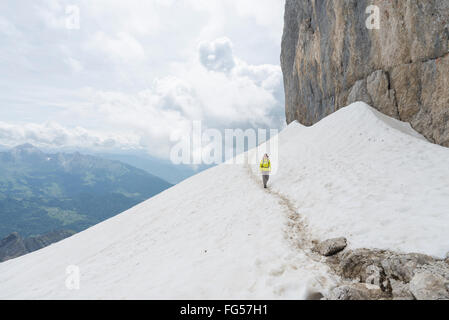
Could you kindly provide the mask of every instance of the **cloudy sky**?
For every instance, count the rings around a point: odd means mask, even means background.
[[[0,6],[0,145],[12,146],[27,142],[43,147],[73,147],[115,150],[144,150],[155,156],[168,157],[170,147],[189,132],[192,120],[202,120],[203,126],[209,128],[281,128],[285,125],[282,74],[279,66],[280,44],[282,35],[284,0],[145,0],[2,0]]]

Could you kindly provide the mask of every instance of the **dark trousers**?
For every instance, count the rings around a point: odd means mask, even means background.
[[[268,187],[267,186],[267,185],[269,178],[269,174],[263,174],[263,180],[264,188]]]

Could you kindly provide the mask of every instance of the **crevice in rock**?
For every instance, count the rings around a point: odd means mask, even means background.
[[[426,58],[427,59],[422,59],[418,61],[413,61],[409,64],[418,63],[426,63],[443,58],[445,58],[448,54],[449,56],[449,51],[438,56]]]
[[[388,91],[390,94],[392,90],[393,91],[394,97],[393,102],[394,100],[394,106],[396,111],[397,117],[400,121],[403,121],[399,108],[396,91],[395,88],[392,87],[391,76],[390,71],[383,71],[385,74],[387,78],[388,84]]]

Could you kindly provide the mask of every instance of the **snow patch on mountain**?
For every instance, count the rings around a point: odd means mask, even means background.
[[[305,127],[294,121],[279,137],[279,165],[277,174],[272,176],[271,183],[273,189],[293,200],[300,214],[305,215],[309,223],[309,228],[319,240],[343,236],[348,239],[351,248],[372,248],[389,249],[404,252],[417,252],[443,258],[449,250],[449,149],[430,143],[407,124],[386,116],[362,102],[358,102],[340,110],[311,127]]]

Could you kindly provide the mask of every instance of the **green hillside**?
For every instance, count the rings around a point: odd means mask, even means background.
[[[144,171],[122,163],[76,153],[70,154],[63,153],[51,154],[45,154],[28,143],[5,152],[0,152],[0,238],[4,237],[12,232],[17,232],[25,237],[42,234],[54,230],[64,229],[78,232],[113,216],[145,200],[170,187],[171,184]]]

